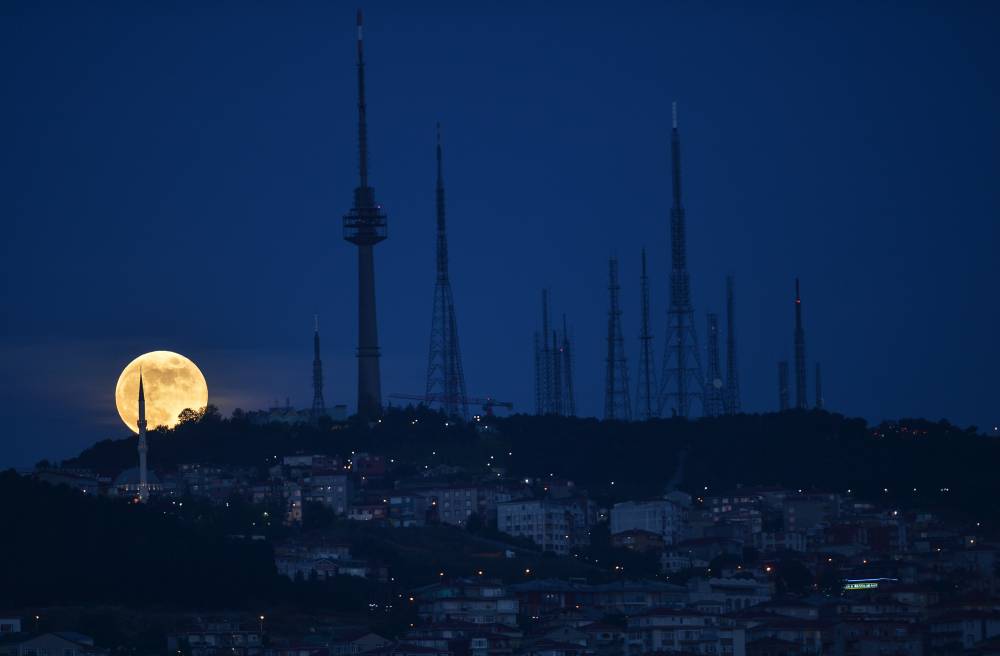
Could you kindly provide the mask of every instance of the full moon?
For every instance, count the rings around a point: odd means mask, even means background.
[[[134,433],[138,433],[138,396],[140,367],[142,372],[147,424],[150,430],[159,426],[174,427],[178,422],[178,416],[184,409],[200,410],[208,405],[208,390],[206,381],[202,373],[192,361],[182,355],[168,351],[153,351],[139,356],[127,365],[119,377],[115,391],[116,406],[122,420]]]

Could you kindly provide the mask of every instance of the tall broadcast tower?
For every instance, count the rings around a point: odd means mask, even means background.
[[[804,409],[808,408],[807,393],[807,378],[804,331],[802,323],[801,301],[799,279],[795,280],[795,321],[794,344],[795,388],[795,408]]]
[[[357,16],[358,141],[359,155],[359,186],[354,190],[354,205],[343,218],[344,239],[358,246],[359,298],[359,338],[357,351],[358,365],[358,400],[357,413],[360,420],[370,422],[375,421],[381,413],[382,405],[376,311],[373,246],[387,238],[387,218],[381,206],[376,203],[374,190],[368,183],[368,160],[362,20],[362,14],[359,9]]]
[[[436,149],[437,171],[436,200],[437,234],[436,245],[436,280],[434,293],[432,322],[425,396],[429,400],[433,398],[439,399],[447,416],[468,418],[467,395],[458,337],[457,323],[449,274],[445,213],[445,192],[443,178],[441,132],[438,124]]]
[[[675,102],[672,108],[671,152],[673,200],[670,221],[671,246],[670,303],[668,311],[668,325],[659,403],[658,414],[662,415],[665,407],[670,406],[674,415],[681,417],[688,417],[692,398],[704,399],[704,385],[690,290],[690,277],[687,269],[686,252],[686,220],[681,193],[680,143]]]

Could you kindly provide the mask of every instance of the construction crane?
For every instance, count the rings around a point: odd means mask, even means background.
[[[468,404],[479,404],[482,406],[485,416],[490,417],[494,416],[494,408],[498,407],[506,409],[508,411],[512,411],[514,406],[512,402],[499,401],[491,397],[480,398],[476,397],[467,397]],[[388,398],[393,399],[421,402],[426,405],[430,405],[434,403],[443,403],[445,399],[443,395],[437,394],[425,395],[403,394],[390,394]]]

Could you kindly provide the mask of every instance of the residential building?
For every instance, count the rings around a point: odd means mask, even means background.
[[[504,502],[497,505],[497,526],[499,530],[510,535],[529,538],[545,551],[551,551],[558,555],[566,555],[578,548],[584,547],[589,544],[589,529],[593,522],[595,513],[592,503],[586,499],[579,498],[564,500],[539,499]]]
[[[676,501],[665,499],[642,501],[632,501],[617,503],[612,507],[610,515],[610,530],[612,535],[639,530],[661,535],[664,544],[671,545],[680,540],[683,528],[684,510]]]
[[[659,608],[627,618],[626,654],[630,655],[663,652],[677,652],[703,654],[713,654],[721,656],[746,656],[746,631],[733,619],[692,610]]]
[[[458,579],[448,582],[433,584],[415,591],[413,595],[418,604],[418,613],[422,620],[436,623],[455,622],[462,622],[474,624],[498,624],[516,627],[519,607],[517,598],[510,594],[502,583],[488,579],[476,578],[474,579]]]

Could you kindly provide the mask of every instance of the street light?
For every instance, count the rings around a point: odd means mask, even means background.
[[[259,631],[262,635],[263,633],[263,625],[265,618],[264,614],[260,614],[258,620],[259,618]]]

